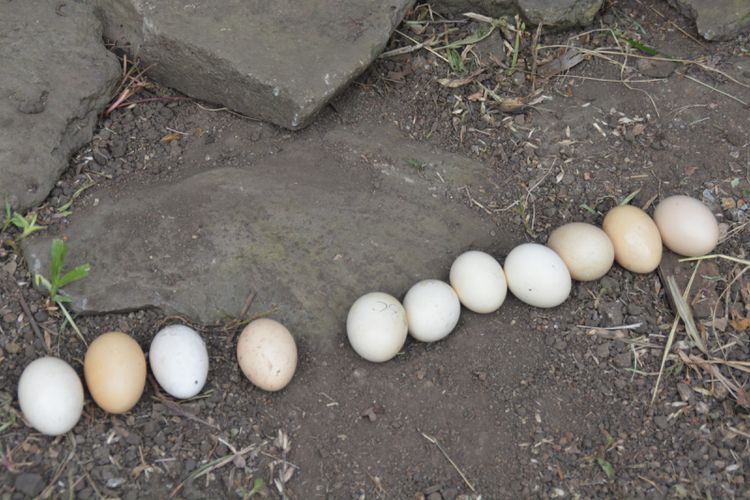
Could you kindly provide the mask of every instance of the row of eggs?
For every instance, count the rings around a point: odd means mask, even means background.
[[[685,196],[672,196],[662,201],[655,210],[653,219],[642,209],[628,205],[615,206],[606,215],[601,229],[591,224],[576,222],[561,226],[551,233],[546,246],[534,243],[527,243],[517,246],[507,255],[503,266],[489,254],[474,250],[463,253],[452,264],[448,283],[433,279],[417,282],[406,294],[402,303],[388,293],[374,292],[362,296],[351,306],[347,319],[347,335],[352,348],[363,358],[373,362],[382,362],[392,359],[402,348],[409,333],[418,341],[433,342],[442,339],[454,329],[459,320],[461,304],[475,313],[493,313],[503,304],[508,290],[521,301],[535,307],[552,308],[562,304],[570,294],[573,280],[590,281],[603,277],[616,261],[625,269],[638,273],[648,273],[657,269],[662,257],[662,244],[677,254],[692,257],[708,254],[719,242],[719,225],[709,209],[698,200]]]
[[[55,357],[43,357],[33,361],[24,370],[18,382],[18,400],[24,417],[31,426],[46,435],[58,435],[66,433],[76,425],[82,413],[84,402],[83,386],[77,373],[67,362]],[[145,355],[137,341],[123,332],[108,332],[97,337],[88,348],[84,360],[84,378],[92,398],[98,406],[109,413],[120,414],[129,411],[140,399],[145,388],[147,373]],[[164,328],[155,335],[150,345],[148,361],[157,383],[170,395],[180,400],[195,397],[204,387],[208,375],[209,358],[205,343],[196,331],[184,325],[172,325]],[[266,391],[279,391],[291,381],[297,366],[297,349],[293,337],[283,325],[273,320],[263,318],[250,322],[240,335],[237,345],[237,360],[244,375],[256,386]]]
[[[387,361],[401,351],[408,332],[419,341],[434,342],[447,336],[457,325],[462,304],[469,310],[479,313],[492,313],[504,303],[508,288],[520,300],[536,307],[555,307],[566,300],[571,290],[571,278],[581,281],[597,280],[607,273],[615,260],[626,269],[641,273],[653,272],[661,260],[662,242],[671,250],[682,255],[695,256],[710,252],[718,242],[718,226],[712,213],[697,200],[682,195],[665,199],[657,208],[653,220],[643,211],[628,205],[615,207],[604,217],[603,230],[589,224],[573,223],[560,227],[551,234],[547,246],[531,243],[522,244],[508,253],[503,266],[490,255],[479,251],[469,251],[459,256],[450,268],[449,284],[439,280],[421,280],[408,291],[402,303],[387,293],[373,292],[360,297],[350,308],[346,326],[348,338],[354,350],[365,359],[375,362]],[[60,358],[44,357],[29,363],[17,384],[19,403],[25,419],[40,432],[51,435],[63,434],[74,427],[82,413],[84,397],[81,381],[74,369]],[[138,402],[146,385],[146,359],[138,343],[125,333],[109,332],[100,336],[89,346],[84,361],[84,377],[91,396],[102,409],[111,413],[125,413]],[[193,397],[202,390],[208,374],[208,355],[204,341],[197,332],[183,325],[171,325],[158,332],[150,345],[149,362],[154,378],[170,396],[181,399]],[[279,391],[290,382],[296,369],[297,351],[294,339],[284,325],[269,319],[258,319],[247,325],[237,342],[237,359],[242,371],[253,384],[267,391]]]

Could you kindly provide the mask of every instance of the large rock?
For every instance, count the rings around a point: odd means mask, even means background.
[[[103,47],[101,25],[91,7],[73,2],[53,2],[38,0],[0,2],[0,154],[0,205],[7,201],[17,210],[22,211],[44,200],[67,165],[69,155],[90,140],[98,112],[109,100],[112,86],[118,78],[119,70],[116,58]]]
[[[750,0],[669,0],[669,3],[679,10],[682,14],[695,20],[698,32],[707,40],[729,40],[746,30],[750,29]]]
[[[594,17],[601,7],[604,0],[437,0],[431,4],[438,11],[443,10],[458,14],[466,12],[474,12],[494,17],[519,14],[529,25],[536,25],[543,23],[547,28],[556,29],[563,29],[575,26],[585,26],[591,23]]]
[[[190,96],[221,104],[252,117],[259,118],[292,129],[304,127],[330,99],[366,68],[380,52],[412,0],[219,0],[208,2],[195,2],[182,0],[93,0],[103,16],[106,37],[129,45],[131,53],[138,56],[153,78]]]
[[[67,288],[76,311],[92,313],[156,307],[207,323],[239,315],[250,289],[257,291],[252,313],[280,307],[274,317],[282,318],[298,333],[325,337],[342,333],[348,308],[360,294],[378,289],[400,296],[418,279],[446,277],[452,260],[466,248],[503,249],[517,238],[497,236],[495,226],[454,198],[461,186],[472,185],[493,175],[489,168],[456,155],[442,154],[400,138],[397,134],[373,128],[360,131],[338,130],[293,144],[276,157],[245,168],[222,168],[199,173],[169,186],[136,187],[115,199],[105,199],[96,207],[75,212],[64,234],[70,248],[70,266],[86,262],[93,266],[89,277]],[[52,235],[42,234],[26,244],[24,252],[32,272],[49,273],[48,256]]]

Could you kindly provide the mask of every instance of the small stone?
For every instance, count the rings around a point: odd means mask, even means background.
[[[664,416],[659,415],[661,416],[655,416],[654,418],[654,422],[658,428],[663,430],[669,428],[670,426],[669,420]]]
[[[17,354],[21,349],[20,345],[13,341],[9,342],[5,345],[5,351],[10,354]]]
[[[677,389],[680,396],[683,401],[688,401],[694,398],[694,393],[690,387],[686,384],[681,382],[677,384]]]
[[[35,497],[40,494],[44,487],[44,480],[40,474],[32,473],[23,473],[16,476],[14,486],[16,490],[30,497]]]
[[[596,350],[596,355],[601,358],[604,358],[609,357],[610,354],[609,343],[605,343],[600,345],[599,345]]]
[[[118,477],[114,477],[109,479],[108,479],[106,483],[107,488],[113,489],[118,488],[127,482],[125,478]]]
[[[614,357],[614,363],[616,367],[623,368],[628,368],[632,366],[632,356],[630,352],[624,352]]]

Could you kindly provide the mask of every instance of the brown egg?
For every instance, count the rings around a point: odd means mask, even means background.
[[[110,413],[124,413],[131,409],[139,400],[144,390],[146,378],[146,362],[144,354],[140,346],[132,337],[120,332],[109,332],[99,336],[91,344],[86,353],[84,363],[84,374],[86,383],[94,400],[101,408]]]
[[[580,281],[589,281],[598,279],[605,275],[613,265],[614,259],[614,251],[612,243],[606,233],[597,227],[586,223],[574,222],[562,226],[554,230],[549,237],[547,245],[557,253],[565,263],[573,279]]]
[[[678,254],[691,257],[701,256],[709,253],[718,245],[719,233],[719,226],[711,210],[698,200],[687,196],[678,195],[666,198],[655,208],[654,219],[666,247]]]
[[[615,259],[623,268],[638,273],[648,273],[654,271],[660,263],[662,255],[662,244],[659,231],[653,220],[642,209],[629,205],[621,205],[610,210],[603,222],[603,229],[610,239],[614,247]]]
[[[295,341],[289,331],[282,324],[270,319],[257,319],[246,326],[239,338],[237,348],[237,356],[240,367],[247,378],[255,385],[261,389],[268,391],[277,391],[283,389],[291,380],[295,372],[297,363],[297,350]]]

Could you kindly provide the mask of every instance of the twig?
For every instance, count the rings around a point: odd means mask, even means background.
[[[744,106],[748,106],[749,104],[733,95],[721,90],[702,81],[689,75],[682,73],[676,73],[709,89],[728,97]]]
[[[655,401],[667,359],[671,350],[672,345],[674,341],[676,330],[680,320],[679,314],[677,314],[673,322],[664,350],[657,379],[654,388],[650,405],[652,405]],[[686,301],[690,290],[700,264],[699,262],[695,267],[687,286],[682,296]]]
[[[634,329],[638,328],[642,326],[642,322],[637,322],[639,323],[635,323],[627,325],[607,327],[600,327],[584,325],[576,325],[576,327],[580,328],[600,330],[619,330]]]
[[[251,290],[242,309],[238,318],[240,320],[244,320],[254,300],[256,293],[254,290]]]
[[[450,64],[450,61],[445,57],[434,50],[430,47],[423,45],[422,49],[423,48],[431,53],[445,62]],[[417,40],[409,36],[398,30],[395,30],[395,32],[411,41],[416,44],[420,44]]]
[[[699,261],[703,260],[719,258],[727,260],[741,264],[746,266],[750,266],[750,260],[743,259],[722,254],[710,254],[705,256],[693,257],[679,259],[679,262],[684,262]]]
[[[419,431],[422,436],[428,441],[433,444],[437,446],[437,447],[453,467],[455,469],[472,492],[476,493],[475,487],[471,484],[462,471],[450,457],[444,449],[437,440],[436,438],[429,436],[423,432]]]
[[[537,48],[539,39],[541,34],[543,23],[540,23],[538,26],[532,41],[532,45],[531,49],[532,55],[531,78],[532,76],[531,87],[531,91],[534,92],[536,87],[536,78],[538,59],[538,52]]]
[[[29,319],[30,324],[35,334],[42,343],[42,344],[46,346],[43,335],[31,312],[29,307],[23,295],[19,295],[19,303],[24,313]]]

